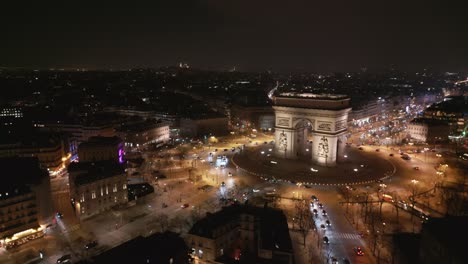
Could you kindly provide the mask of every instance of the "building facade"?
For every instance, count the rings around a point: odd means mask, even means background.
[[[90,137],[88,141],[81,143],[78,148],[78,156],[80,162],[112,160],[116,162],[123,163],[124,151],[124,146],[123,142],[120,138],[116,136],[112,137],[102,137],[98,136],[96,137]]]
[[[103,161],[99,162],[79,162],[70,164],[68,167],[70,187],[70,196],[76,215],[80,219],[85,219],[111,209],[121,207],[126,205],[128,201],[127,181],[127,177],[123,167],[116,162],[110,161]]]
[[[127,124],[120,127],[117,132],[117,135],[122,138],[124,142],[125,148],[131,150],[141,148],[145,146],[150,144],[163,145],[169,141],[170,137],[170,133],[169,122],[158,122],[154,120],[149,120],[145,121],[131,124]]]
[[[448,140],[449,133],[450,129],[449,125],[445,121],[422,119],[424,118],[419,118],[411,121],[408,125],[408,129],[407,131],[411,137],[413,139],[420,142],[431,143],[442,142]]]
[[[47,171],[41,168],[37,158],[0,158],[0,166],[5,170],[12,172],[9,178],[3,179],[0,188],[0,246],[9,249],[18,246],[27,242],[44,236],[44,230],[47,224],[51,222],[53,216],[52,207],[52,201],[50,195],[50,180]]]

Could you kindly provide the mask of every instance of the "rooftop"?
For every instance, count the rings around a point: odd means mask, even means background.
[[[39,162],[37,158],[33,157],[20,158],[15,157],[11,158],[0,158],[0,166],[2,170],[9,173],[2,178],[2,184],[0,184],[0,193],[4,193],[8,192],[10,195],[15,194],[22,194],[30,190],[28,186],[33,185],[40,184],[43,178],[48,177],[48,172],[40,168]],[[2,195],[0,198],[7,198]]]
[[[445,245],[446,248],[450,250],[450,254],[453,254],[461,257],[466,260],[468,260],[468,254],[465,243],[460,243],[459,239],[463,239],[468,237],[468,229],[465,227],[468,222],[468,216],[447,216],[449,217],[438,218],[434,218],[427,222],[423,227],[423,237],[426,232],[431,234],[439,243]]]
[[[95,136],[88,138],[88,141],[84,142],[79,145],[79,148],[83,148],[107,146],[115,146],[120,144],[123,142],[120,138],[116,136],[112,137]]]
[[[334,94],[322,93],[318,94],[312,93],[306,93],[288,92],[284,92],[282,93],[277,94],[279,95],[275,95],[275,97],[284,97],[303,98],[317,99],[330,100],[337,100],[349,98],[347,95],[339,94]]]
[[[435,119],[420,118],[416,118],[412,120],[411,119],[410,124],[424,124],[436,126],[441,126],[448,125],[447,121]]]
[[[122,174],[125,172],[123,166],[113,161],[100,161],[98,162],[80,162],[76,163],[76,162],[71,163],[68,167],[68,172],[79,172],[75,179],[75,185],[81,185],[107,178]]]
[[[448,99],[438,103],[431,105],[428,109],[427,107],[426,111],[439,111],[457,113],[464,113],[468,115],[468,97],[466,96],[453,96]]]
[[[214,238],[214,230],[219,227],[231,222],[237,223],[240,219],[240,214],[246,214],[253,215],[259,223],[261,244],[262,249],[292,252],[292,245],[289,233],[286,217],[282,210],[266,207],[255,207],[247,205],[232,205],[224,208],[220,211],[208,215],[194,224],[189,232],[191,234],[203,237]]]
[[[178,234],[167,231],[163,233],[157,233],[147,237],[140,236],[107,251],[97,256],[93,257],[91,263],[171,263],[169,259],[173,259],[173,263],[188,263],[188,248],[182,238]]]

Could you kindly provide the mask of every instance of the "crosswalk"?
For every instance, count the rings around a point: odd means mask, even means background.
[[[332,236],[338,239],[353,239],[357,240],[361,238],[358,234],[352,233],[346,233],[336,232],[332,232]]]

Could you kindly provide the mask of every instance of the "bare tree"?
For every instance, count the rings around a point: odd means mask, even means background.
[[[303,237],[303,242],[304,248],[306,244],[305,242],[307,235],[312,228],[315,227],[315,223],[308,203],[304,200],[297,200],[295,202],[296,218],[298,223],[298,227],[299,231]]]

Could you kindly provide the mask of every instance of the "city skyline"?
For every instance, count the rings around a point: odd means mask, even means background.
[[[2,67],[63,68],[89,68],[110,69],[152,67],[160,67],[185,62],[197,68],[213,70],[228,70],[234,67],[241,71],[271,70],[276,71],[359,71],[363,66],[370,70],[387,68],[391,66],[405,70],[417,71],[425,68],[444,71],[466,71],[468,38],[465,34],[468,22],[463,13],[465,3],[437,3],[393,1],[387,5],[370,2],[329,4],[298,1],[291,3],[238,1],[234,3],[215,1],[193,1],[186,3],[172,1],[168,3],[155,2],[131,7],[115,4],[110,5],[78,6],[32,4],[28,8],[13,6],[2,20],[6,27],[3,34],[5,40],[1,45]]]

